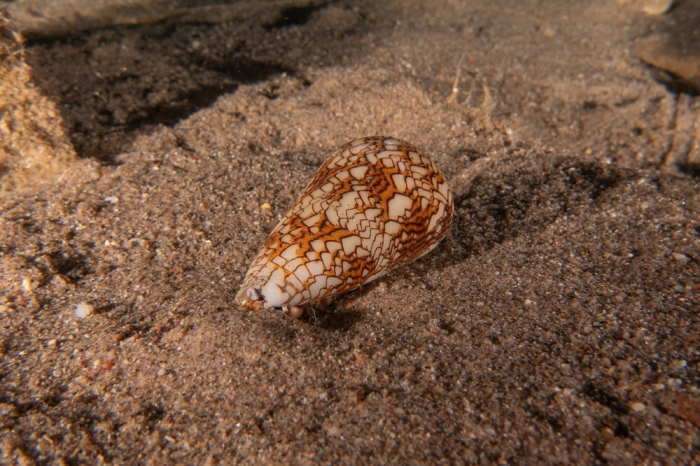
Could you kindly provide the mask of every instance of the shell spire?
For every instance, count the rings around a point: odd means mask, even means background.
[[[343,145],[324,162],[297,201],[268,237],[262,249],[253,261],[235,300],[241,310],[257,310],[262,308],[281,307],[295,316],[301,315],[300,306],[320,301],[357,288],[382,276],[394,269],[418,258],[435,248],[448,232],[453,218],[453,198],[448,182],[432,160],[409,143],[394,138],[377,136],[358,139]]]

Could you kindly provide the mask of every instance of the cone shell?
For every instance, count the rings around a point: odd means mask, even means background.
[[[370,282],[434,249],[448,232],[453,216],[453,197],[448,183],[433,161],[409,143],[394,138],[377,136],[354,140],[341,147],[322,165],[300,197],[270,235],[252,264],[236,297],[239,308],[249,310],[272,307],[300,306],[344,293]]]

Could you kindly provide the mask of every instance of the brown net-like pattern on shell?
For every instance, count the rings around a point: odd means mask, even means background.
[[[237,298],[242,308],[252,308],[280,306],[295,306],[316,301],[354,289],[432,250],[447,235],[453,216],[453,199],[448,183],[433,161],[410,144],[393,138],[369,137],[349,142],[336,151],[320,168],[298,200],[269,236],[260,252],[251,265]]]

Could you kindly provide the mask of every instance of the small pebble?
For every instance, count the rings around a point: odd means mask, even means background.
[[[689,259],[686,255],[678,253],[673,253],[673,256],[675,260],[679,262],[684,264],[688,262],[690,260]]]
[[[118,197],[114,196],[109,196],[104,198],[104,201],[114,204],[118,203],[119,199]]]
[[[667,380],[666,385],[669,387],[674,388],[678,388],[683,385],[683,381],[681,379],[677,378],[671,378]]]
[[[74,311],[74,315],[78,318],[82,319],[86,317],[91,314],[94,310],[94,306],[91,305],[86,303],[81,303],[76,306],[76,307]]]
[[[81,375],[75,378],[75,382],[83,386],[89,386],[90,384],[90,379],[83,375]]]
[[[157,376],[159,376],[160,377],[165,375],[166,374],[166,370],[162,368],[157,371]]]
[[[142,241],[138,238],[132,238],[124,242],[124,247],[128,249],[130,249],[140,245]]]
[[[31,291],[36,289],[38,286],[38,282],[37,280],[33,280],[29,278],[24,278],[21,283],[23,288],[27,291]]]
[[[631,409],[635,412],[642,412],[646,410],[646,406],[642,403],[638,402],[631,404]]]
[[[649,15],[656,16],[661,15],[667,12],[671,7],[673,3],[673,0],[642,0],[644,1],[638,2],[641,7],[643,12]]]

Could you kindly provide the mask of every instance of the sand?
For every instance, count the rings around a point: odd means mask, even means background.
[[[27,34],[22,58],[34,87],[58,109],[63,133],[78,155],[61,159],[62,169],[15,176],[0,197],[0,452],[3,464],[608,464],[688,464],[699,461],[700,362],[700,101],[693,79],[650,67],[639,58],[640,41],[658,34],[689,36],[697,27],[697,5],[680,1],[663,15],[647,15],[633,2],[425,1],[309,3],[217,21],[176,17],[56,35]],[[326,157],[348,140],[377,133],[405,139],[430,154],[452,184],[456,211],[451,233],[433,253],[327,305],[311,307],[297,321],[274,309],[250,313],[237,310],[232,301],[252,257]]]

